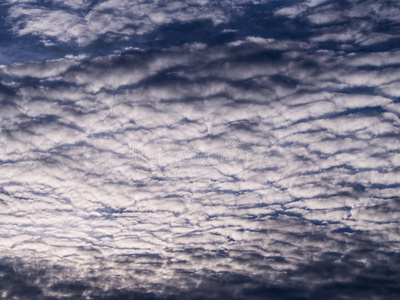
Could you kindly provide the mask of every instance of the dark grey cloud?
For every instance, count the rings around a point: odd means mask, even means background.
[[[0,211],[1,297],[7,299],[357,299],[365,298],[392,299],[398,294],[399,204],[399,61],[397,3],[389,1],[317,1],[168,2],[156,1],[43,2],[7,1],[7,27],[15,42],[1,50],[0,83],[1,126],[0,143]],[[18,59],[7,52],[24,39],[33,39],[49,52]],[[56,56],[52,50],[64,48]]]

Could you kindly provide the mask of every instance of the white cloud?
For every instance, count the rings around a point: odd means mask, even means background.
[[[352,39],[324,29],[318,39],[299,41],[251,35],[236,43],[213,47],[205,44],[188,44],[155,51],[129,49],[128,53],[94,57],[69,55],[61,59],[13,64],[0,67],[1,132],[0,171],[0,255],[45,265],[59,265],[65,269],[51,269],[39,284],[46,296],[72,295],[74,291],[57,291],[52,284],[85,280],[96,273],[98,290],[107,291],[115,289],[146,290],[161,294],[179,284],[180,293],[205,283],[210,274],[233,274],[279,284],[286,280],[308,285],[308,275],[296,279],[296,272],[337,252],[342,260],[365,246],[363,240],[386,253],[396,253],[399,236],[396,223],[400,160],[398,143],[399,121],[397,52],[348,53],[335,49],[315,49],[326,33],[338,46]],[[216,24],[230,17],[207,2],[145,2],[103,1],[83,16],[76,12],[85,2],[58,3],[54,10],[35,11],[28,2],[14,1],[10,17],[22,17],[19,32],[83,45],[92,42],[101,34],[113,32],[129,35],[146,32],[157,26],[178,20],[212,18]],[[324,9],[324,2],[311,0],[301,13],[305,16],[314,9]],[[42,22],[58,17],[62,22],[53,28]],[[323,285],[331,280],[320,277],[315,285]],[[292,18],[299,17],[296,10],[286,9]],[[365,264],[373,261],[363,256],[356,257]],[[351,12],[354,17],[363,16],[361,12]],[[318,19],[327,21],[317,10]],[[81,36],[81,30],[89,30],[86,36]],[[60,10],[68,4],[71,10]]]
[[[41,4],[34,2],[7,0],[11,5],[8,18],[13,24],[13,29],[19,36],[28,34],[38,36],[45,44],[49,43],[48,39],[66,43],[71,42],[79,46],[85,46],[93,42],[101,36],[107,34],[116,36],[120,39],[126,39],[135,34],[140,35],[150,32],[159,26],[176,22],[187,22],[196,20],[209,19],[215,24],[229,21],[230,12],[238,5],[252,1],[244,0],[232,2],[224,1],[210,5],[209,1],[174,1],[170,2],[162,1],[141,1],[113,0],[102,1],[91,7],[89,11],[85,12],[88,6],[88,2],[80,0],[66,3],[57,0]]]

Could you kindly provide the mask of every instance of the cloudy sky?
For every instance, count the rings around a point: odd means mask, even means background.
[[[395,299],[400,293],[400,4],[395,0],[86,0],[2,0],[0,7],[0,299],[155,299]]]

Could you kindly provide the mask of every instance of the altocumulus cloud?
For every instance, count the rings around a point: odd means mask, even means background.
[[[7,299],[366,299],[394,299],[400,292],[399,272],[400,156],[400,89],[399,4],[395,1],[122,1],[29,1],[7,0],[2,5],[5,11],[1,29],[0,101],[1,105],[0,164],[0,297]],[[30,55],[21,44],[34,42]]]

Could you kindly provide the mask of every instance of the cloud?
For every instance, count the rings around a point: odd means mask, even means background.
[[[191,22],[195,20],[209,19],[215,24],[227,22],[232,11],[235,7],[244,3],[251,3],[252,1],[246,0],[231,2],[212,3],[208,0],[178,1],[173,2],[159,1],[138,1],[134,2],[123,0],[109,0],[96,3],[86,1],[75,1],[66,3],[59,1],[41,2],[11,1],[6,2],[10,5],[9,12],[9,18],[13,25],[13,30],[19,35],[37,35],[46,45],[53,45],[56,41],[65,43],[72,42],[79,46],[85,46],[105,35],[112,39],[127,39],[134,35],[142,35],[151,31],[158,27],[175,22]]]
[[[311,1],[295,5],[301,12],[283,4],[257,3],[247,4],[243,13],[250,29],[217,43],[211,38],[149,49],[132,47],[101,55],[87,48],[82,55],[69,54],[61,58],[2,65],[0,69],[1,124],[0,179],[0,246],[4,282],[2,298],[84,298],[109,299],[134,297],[141,299],[219,299],[227,295],[232,299],[290,298],[328,299],[338,295],[352,299],[371,296],[389,298],[397,293],[398,255],[399,123],[397,48],[383,44],[397,37],[395,33],[383,30],[388,39],[366,44],[363,29],[353,35],[359,23],[373,29],[375,22],[395,22],[387,8],[371,17],[362,11],[364,6],[375,7],[375,3],[348,1],[341,3],[347,9],[344,18],[355,18],[345,36],[338,31],[345,26],[335,12],[342,7],[329,1]],[[16,33],[38,35],[42,40],[89,45],[105,34],[117,39],[152,31],[156,28],[193,19],[211,19],[215,25],[240,22],[228,13],[230,2],[212,4],[208,2],[143,2],[132,5],[122,1],[47,3],[47,7],[29,2],[14,1],[10,3],[10,21]],[[292,28],[292,35],[281,35],[272,27],[270,36],[253,29],[262,26],[252,9],[264,7],[266,21],[274,23],[284,19],[283,31]],[[57,17],[63,21],[52,27],[43,21]],[[378,43],[382,48],[367,48]]]

